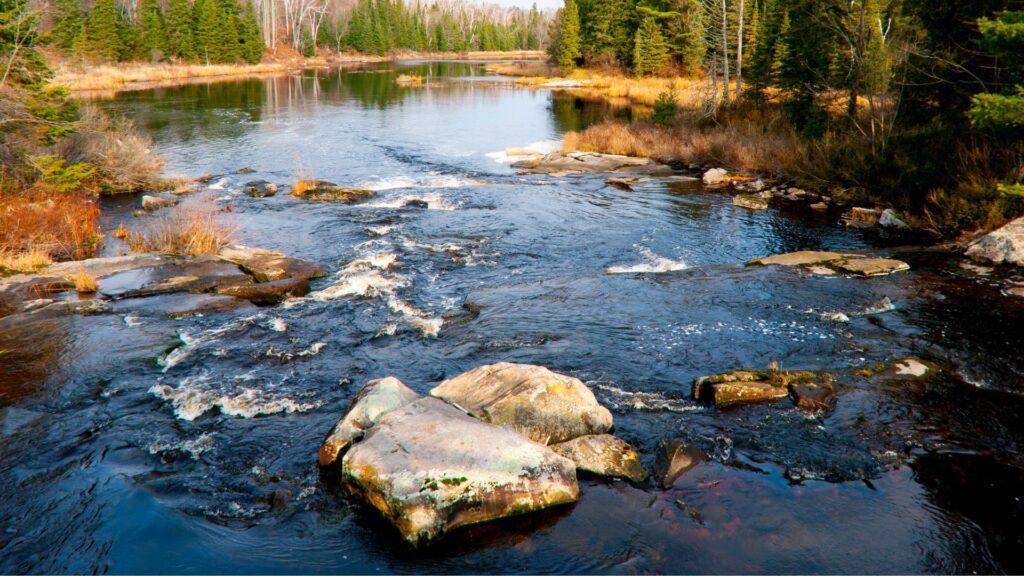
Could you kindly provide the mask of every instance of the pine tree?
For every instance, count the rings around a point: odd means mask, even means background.
[[[217,7],[219,19],[219,27],[220,35],[217,61],[221,63],[232,63],[243,59],[243,52],[240,35],[241,21],[239,11],[239,6],[236,0],[218,0]],[[309,38],[309,44],[312,45],[312,38]]]
[[[85,19],[80,0],[55,0],[53,8],[53,16],[54,24],[49,34],[52,42],[63,49],[71,49],[76,38],[80,35]]]
[[[97,0],[87,22],[87,34],[89,50],[93,56],[111,61],[124,60],[128,55],[128,47],[125,42],[125,24],[116,0]]]
[[[137,17],[137,33],[139,40],[139,50],[137,56],[144,60],[148,60],[165,53],[168,43],[167,32],[163,14],[157,0],[141,0]]]
[[[196,0],[193,9],[193,40],[196,54],[199,61],[205,64],[222,62],[222,42],[220,30],[222,15],[217,5],[217,0]]]
[[[975,126],[987,128],[1012,128],[1019,129],[1024,127],[1024,88],[1018,82],[1024,82],[1024,11],[997,13],[993,19],[983,18],[977,22],[984,39],[982,44],[984,48],[1002,58],[1003,72],[1007,80],[1007,87],[1002,93],[986,93],[975,95],[969,117]]]
[[[183,60],[189,60],[194,59],[196,54],[193,39],[193,25],[192,10],[189,4],[189,0],[170,0],[166,24],[168,41],[167,42],[167,49],[170,56]]]
[[[558,64],[564,74],[570,73],[576,68],[577,60],[581,57],[580,34],[580,19],[578,10],[575,0],[565,0],[565,5],[562,16],[558,55]]]
[[[636,33],[634,52],[634,72],[640,77],[662,72],[669,63],[668,46],[657,22],[653,16],[647,16]]]
[[[258,20],[252,2],[246,2],[241,18],[239,32],[239,37],[241,44],[241,58],[246,62],[250,64],[257,64],[262,60],[264,45]],[[329,31],[329,27],[324,27],[324,29]]]

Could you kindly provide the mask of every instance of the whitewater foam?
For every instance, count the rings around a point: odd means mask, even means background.
[[[357,207],[375,209],[398,209],[406,207],[412,204],[418,204],[425,205],[429,210],[448,211],[453,211],[459,209],[460,205],[459,203],[439,194],[408,194],[406,195],[401,195],[390,198],[376,200],[356,205]]]
[[[605,269],[608,274],[665,273],[688,269],[688,265],[682,260],[673,260],[657,255],[647,248],[642,247],[637,250],[644,262],[637,264],[612,266]]]
[[[681,400],[673,399],[657,393],[651,392],[628,391],[609,384],[599,384],[594,387],[605,394],[606,402],[615,409],[628,408],[633,410],[682,413],[700,410],[703,407]]]
[[[188,453],[193,460],[198,460],[202,454],[214,448],[214,436],[204,433],[200,436],[192,440],[182,441],[177,442],[164,439],[155,441],[148,446],[148,451],[155,456],[170,452],[181,452]]]
[[[397,177],[361,183],[358,187],[364,189],[380,192],[399,189],[448,189],[486,185],[491,183],[480,180],[449,175],[432,175],[425,178]]]
[[[177,418],[186,421],[193,421],[209,411],[217,408],[223,415],[245,418],[282,413],[304,412],[321,407],[321,402],[302,403],[287,397],[277,397],[255,388],[241,388],[239,393],[233,394],[218,390],[203,389],[203,385],[209,383],[209,378],[206,374],[182,380],[177,388],[164,384],[155,385],[149,390],[153,395],[162,400],[170,402]]]
[[[560,150],[563,142],[555,140],[536,142],[523,147],[522,149],[532,151],[544,155]],[[485,156],[494,160],[499,163],[506,164],[512,163],[533,157],[532,155],[508,156],[507,149],[497,152],[487,153]]]

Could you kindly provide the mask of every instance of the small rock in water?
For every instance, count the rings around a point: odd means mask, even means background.
[[[705,172],[702,179],[705,185],[717,185],[723,183],[726,179],[728,175],[728,171],[721,168],[714,168]]]
[[[829,208],[827,203],[822,202],[814,203],[809,206],[812,211],[819,212],[827,212]]]
[[[177,201],[173,199],[164,198],[148,195],[144,195],[141,200],[141,207],[143,210],[150,211],[176,206]]]
[[[315,180],[305,180],[296,183],[292,190],[292,195],[301,198],[313,201],[336,201],[350,204],[376,197],[376,192],[370,190],[342,187],[330,182]]]
[[[730,372],[698,378],[693,382],[692,395],[695,400],[711,403],[720,408],[736,405],[771,401],[789,396],[788,384],[813,380],[817,376],[809,372],[785,373],[751,370],[738,370]]]
[[[834,266],[841,271],[860,276],[868,277],[888,275],[909,270],[910,266],[906,263],[898,260],[879,258],[851,258],[834,263]]]
[[[680,477],[708,459],[704,453],[680,440],[673,439],[660,441],[657,451],[654,472],[660,486],[665,489],[671,488]]]
[[[326,438],[319,450],[318,460],[321,467],[332,466],[353,442],[363,437],[365,431],[373,426],[382,416],[419,398],[417,394],[396,378],[391,377],[371,381],[364,386],[351,401],[345,415]]]
[[[235,171],[236,174],[251,174],[256,172],[256,170],[251,167],[246,166]]]
[[[848,315],[842,312],[828,312],[820,314],[820,318],[823,320],[839,323],[846,323],[850,321],[850,319]]]
[[[769,207],[768,199],[759,194],[744,194],[733,197],[733,203],[735,206],[753,210],[767,210]]]
[[[553,451],[573,461],[578,469],[600,476],[615,478],[624,478],[634,482],[644,481],[647,475],[634,448],[624,441],[610,434],[582,436],[566,442],[550,445]]]
[[[593,393],[581,380],[552,372],[545,367],[505,363],[480,367],[446,381],[431,391],[430,395],[459,406],[482,421],[516,430],[534,441],[546,444],[560,443],[585,435],[607,433],[613,426],[612,414],[597,402]]]
[[[929,367],[921,361],[914,359],[905,359],[894,364],[895,372],[898,375],[905,375],[917,377],[922,377],[928,374],[929,370]]]
[[[844,259],[847,255],[835,252],[821,251],[799,251],[797,252],[776,255],[752,260],[747,265],[762,265],[767,266],[771,265],[788,266],[808,266],[818,264],[825,264]]]
[[[256,198],[265,198],[272,197],[278,193],[278,187],[277,185],[264,180],[257,180],[246,183],[244,187],[245,193],[250,196]]]
[[[224,248],[218,253],[218,257],[236,265],[248,274],[254,277],[257,282],[267,282],[286,279],[313,279],[327,276],[326,268],[322,265],[284,256],[282,253],[238,245],[232,245]]]
[[[789,385],[789,393],[795,405],[801,408],[809,410],[830,410],[835,407],[836,397],[836,393],[835,386],[827,380],[794,383]]]
[[[903,221],[893,209],[887,209],[882,212],[878,222],[881,227],[900,230],[910,230],[910,225]]]

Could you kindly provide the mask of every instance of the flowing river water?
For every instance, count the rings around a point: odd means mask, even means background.
[[[833,218],[735,208],[728,194],[685,182],[650,182],[628,192],[605,185],[603,177],[520,176],[503,161],[507,146],[554,147],[562,134],[618,113],[596,104],[516,87],[486,75],[480,64],[435,61],[123,93],[100,104],[132,119],[153,137],[173,174],[225,173],[207,192],[230,209],[239,242],[324,264],[332,275],[315,282],[311,296],[278,306],[169,318],[170,297],[118,302],[112,314],[72,317],[0,332],[0,457],[0,572],[120,573],[513,572],[1022,572],[1024,544],[1024,300],[1007,295],[1015,273],[971,267],[953,255],[890,244],[845,228]],[[348,499],[316,468],[316,450],[355,392],[370,378],[395,375],[422,394],[447,377],[499,360],[539,364],[582,378],[615,416],[617,434],[634,445],[650,467],[658,441],[682,437],[710,456],[669,490],[584,477],[578,504],[457,532],[435,546],[413,551],[373,512]],[[836,410],[815,415],[782,403],[718,410],[693,402],[688,386],[694,377],[742,367],[766,367],[775,360],[786,370],[825,370],[844,375]],[[803,249],[846,249],[905,259],[914,270],[885,278],[814,277],[792,269],[743,266],[750,258]],[[285,194],[258,200],[240,192],[246,180],[292,183],[298,174],[379,191],[377,198],[358,206],[306,202]],[[930,380],[849,377],[857,368],[911,356],[940,367]],[[137,198],[104,200],[106,224],[134,226]],[[397,73],[429,75],[428,87],[399,87]]]

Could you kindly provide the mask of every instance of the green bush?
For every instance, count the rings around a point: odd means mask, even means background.
[[[679,106],[673,90],[660,93],[654,105],[653,113],[651,119],[654,123],[663,126],[669,126],[674,121],[678,114],[679,110]]]

